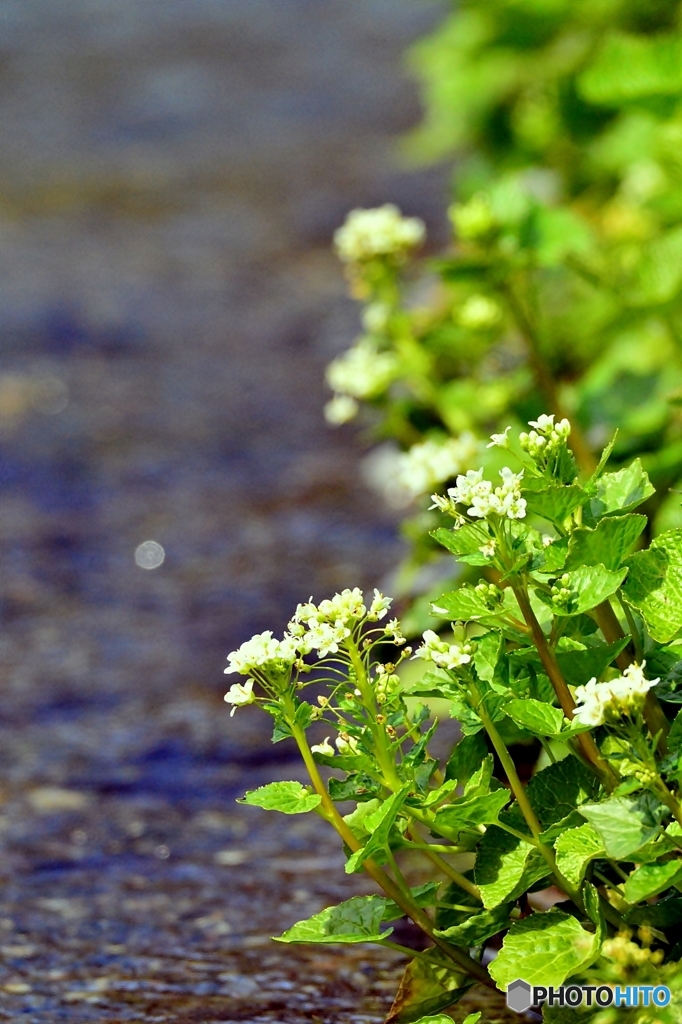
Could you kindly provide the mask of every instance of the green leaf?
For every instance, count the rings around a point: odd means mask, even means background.
[[[481,764],[469,780],[465,781],[464,792],[464,796],[472,799],[474,796],[485,795],[490,792],[492,778],[494,767],[494,759],[492,754],[488,753],[484,758]],[[499,788],[500,784],[495,784]]]
[[[337,906],[327,908],[307,919],[297,923],[274,940],[284,943],[337,943],[380,942],[391,934],[392,929],[380,930],[387,906],[393,902],[377,895],[353,897]]]
[[[556,657],[567,684],[574,686],[583,685],[593,677],[600,678],[605,670],[628,644],[629,638],[625,637],[610,644],[598,644],[584,649],[567,652],[557,651]]]
[[[655,863],[641,865],[630,875],[625,884],[623,890],[626,900],[630,903],[637,903],[659,894],[682,879],[682,862],[678,859],[657,864]]]
[[[575,1009],[568,1007],[554,1006],[550,1007],[544,1004],[542,1020],[544,1024],[589,1024],[589,1019],[581,1009]]]
[[[375,766],[371,756],[364,754],[336,754],[328,755],[314,752],[313,756],[316,763],[351,773],[360,772],[372,771]]]
[[[424,955],[411,961],[404,971],[396,997],[384,1024],[415,1024],[425,1013],[427,1022],[432,1019],[427,1015],[434,1014],[458,1001],[473,983],[473,979],[466,974],[457,972],[452,961],[438,950],[428,950]],[[434,1018],[440,1024],[441,1020],[451,1024],[451,1018],[441,1015]]]
[[[608,569],[615,571],[619,568],[625,556],[630,553],[632,547],[646,525],[648,518],[639,514],[628,514],[618,517],[608,517],[600,520],[595,529],[582,527],[574,530],[570,537],[568,556],[565,565],[565,570],[572,570],[584,565],[602,564]]]
[[[493,909],[502,903],[515,899],[533,884],[548,874],[548,867],[544,859],[535,847],[493,825],[486,830],[479,846],[475,868],[475,880],[480,890],[483,904],[486,909]]]
[[[447,764],[445,775],[446,780],[456,779],[460,783],[466,782],[481,765],[488,752],[487,746],[483,735],[478,734],[462,737],[455,746]]]
[[[486,543],[487,533],[477,524],[468,524],[458,529],[437,528],[430,534],[439,544],[458,557],[460,561],[473,565],[486,565],[491,561],[490,557],[483,554],[479,549]]]
[[[682,751],[682,709],[676,716],[672,724],[668,738],[669,748],[675,751]]]
[[[662,534],[654,539],[647,550],[635,553],[629,560],[629,574],[623,588],[623,594],[628,603],[639,611],[653,639],[663,643],[670,641],[682,627],[682,529],[675,529]]]
[[[381,788],[379,783],[366,774],[358,773],[349,774],[344,780],[331,777],[328,781],[329,794],[334,802],[338,802],[347,800],[368,801],[377,796]]]
[[[576,828],[571,828],[562,833],[557,839],[554,847],[557,867],[561,873],[574,887],[579,888],[585,875],[588,864],[591,860],[604,854],[604,847],[601,837],[588,822]]]
[[[682,703],[682,660],[675,663],[669,671],[665,674],[656,688],[656,696],[668,702],[676,704]],[[671,736],[669,740],[669,746],[675,750],[674,741],[676,737],[678,744],[682,741],[682,720],[678,721],[682,712],[679,713],[671,729]]]
[[[559,987],[566,978],[592,963],[599,954],[599,935],[585,931],[576,919],[562,911],[553,909],[546,913],[535,913],[513,925],[505,937],[502,948],[489,968],[490,974],[501,989],[505,990],[510,983],[521,976],[528,984]]]
[[[413,1024],[453,1024],[453,1018],[443,1014],[438,1014],[429,1016],[421,1017]],[[472,1014],[468,1016],[463,1024],[466,1024],[466,1021],[477,1021],[480,1017],[480,1013],[476,1014],[478,1015]]]
[[[479,679],[492,683],[498,673],[498,667],[504,656],[504,640],[499,632],[490,632],[477,639],[476,649],[474,655],[474,663],[477,675]]]
[[[591,248],[593,243],[592,234],[584,217],[579,216],[568,207],[539,207],[535,213],[535,228],[537,236],[536,255],[539,266],[555,266],[561,263],[571,254],[580,254]]]
[[[513,699],[504,704],[504,712],[509,717],[519,726],[538,736],[555,736],[562,732],[565,721],[563,712],[558,708],[544,702],[529,698]]]
[[[360,870],[365,860],[383,853],[388,844],[390,833],[401,807],[409,791],[409,785],[405,785],[399,792],[394,794],[364,817],[363,825],[366,830],[371,833],[369,840],[362,848],[353,853],[346,863],[345,868],[346,873],[353,873]]]
[[[674,298],[682,285],[682,228],[678,227],[654,238],[643,250],[633,287],[628,291],[627,300],[630,305],[643,306],[665,303]]]
[[[610,32],[605,38],[594,59],[582,73],[578,80],[579,91],[588,102],[603,105],[618,106],[632,100],[655,96],[678,95],[682,89],[682,41],[677,34],[653,36],[631,35],[620,32]]]
[[[587,496],[581,487],[572,484],[567,486],[552,486],[537,490],[525,487],[522,492],[527,504],[528,510],[557,525],[562,525],[569,515],[582,503],[586,500]]]
[[[627,859],[658,833],[659,826],[668,810],[649,793],[635,797],[617,796],[600,803],[584,804],[578,810],[593,826],[602,838],[607,856],[616,859]]]
[[[507,928],[509,923],[509,913],[512,908],[513,903],[505,903],[491,910],[485,910],[468,917],[462,922],[444,929],[436,929],[435,933],[441,937],[462,948],[470,948],[480,944],[490,937]]]
[[[346,823],[358,840],[365,842],[371,833],[369,828],[365,827],[365,819],[381,806],[381,802],[377,797],[365,802],[359,802],[355,809],[351,812],[343,816]]]
[[[578,810],[574,810],[564,817],[555,822],[542,832],[539,837],[541,841],[548,845],[554,844],[558,837],[568,830],[584,824],[584,820]]]
[[[679,928],[682,924],[682,898],[678,893],[658,900],[654,903],[636,907],[628,912],[625,919],[626,923],[637,925],[646,924],[650,926],[663,929],[672,928]]]
[[[627,567],[615,573],[601,565],[585,565],[567,574],[569,578],[568,588],[572,592],[568,605],[560,610],[554,605],[555,614],[565,617],[569,617],[581,614],[596,607],[617,591],[627,574]]]
[[[472,585],[465,584],[457,589],[441,596],[432,605],[433,614],[446,617],[452,621],[469,621],[496,622],[502,617],[500,613],[493,612]]]
[[[546,828],[565,817],[588,800],[594,799],[599,790],[599,784],[594,774],[575,757],[570,755],[554,764],[550,765],[533,775],[526,788],[527,795],[540,821]]]
[[[438,830],[455,839],[459,832],[480,825],[490,824],[497,821],[499,813],[509,800],[511,795],[505,788],[483,795],[476,796],[471,799],[461,798],[439,809],[436,813],[436,822]]]
[[[291,781],[283,781],[269,784],[249,792],[238,802],[243,804],[260,807],[269,810],[276,810],[286,814],[294,814],[305,813],[314,809],[321,803],[321,797],[317,794],[311,792],[299,782]]]
[[[655,492],[639,459],[635,459],[630,466],[614,472],[604,473],[596,482],[594,492],[588,506],[591,516],[596,520],[605,516],[618,515],[631,511],[642,503]]]

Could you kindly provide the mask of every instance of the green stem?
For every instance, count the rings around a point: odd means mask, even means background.
[[[495,726],[473,681],[469,685],[476,706],[476,710],[481,719],[504,770],[514,795],[531,832],[536,841],[543,830],[529,801],[524,788],[516,772],[515,766],[505,744]]]
[[[435,934],[430,918],[413,900],[405,895],[398,884],[372,859],[368,858],[363,863],[364,868],[370,876],[400,908],[458,968],[492,989],[496,988],[486,969],[476,961]],[[330,797],[311,752],[303,729],[293,721],[293,715],[289,715],[288,722],[315,790],[321,796],[321,807],[324,815],[350,849],[354,852],[360,849],[362,845],[357,839],[339,813]]]
[[[416,842],[410,839],[409,849],[413,849],[422,851],[426,851],[430,853],[459,854],[471,852],[464,847],[449,846],[438,844],[431,844],[427,842]]]
[[[425,852],[434,865],[461,888],[480,901],[481,897],[478,887],[431,849],[430,844],[424,844],[428,847]],[[408,806],[403,809],[417,821],[423,824],[432,831],[438,831],[437,826],[431,816],[427,815],[415,808]]]
[[[526,842],[533,846],[537,846],[537,842],[535,838],[516,829],[503,822],[498,820],[496,823],[497,827],[498,827],[524,842]]]
[[[469,687],[477,704],[476,708],[501,763],[523,816],[533,835],[537,847],[560,886],[580,908],[585,909],[579,891],[566,880],[557,867],[553,850],[540,839],[542,827],[534,811],[516,771],[514,763],[506,746],[489,715],[473,681]]]
[[[640,664],[644,661],[644,655],[641,640],[631,609],[623,599],[619,590],[618,595],[618,600],[626,619],[634,647],[635,659]]]
[[[394,791],[402,787],[402,782],[398,775],[390,742],[385,730],[377,720],[379,712],[376,702],[373,688],[368,678],[364,662],[357,645],[353,639],[349,637],[345,644],[355,675],[357,688],[360,692],[362,702],[368,715],[368,726],[372,735],[375,754],[383,775],[385,786]]]
[[[424,961],[429,964],[433,969],[434,963],[433,958],[428,956],[425,952],[409,948],[389,940],[383,940],[375,944],[397,951],[411,958],[416,958]]]
[[[511,584],[525,620],[530,628],[534,643],[564,713],[568,719],[572,720],[576,705],[553,652],[549,646],[543,631],[532,608],[528,594],[518,577]],[[576,737],[576,741],[583,756],[593,767],[610,793],[620,780],[613,769],[603,757],[592,736],[586,732]]]

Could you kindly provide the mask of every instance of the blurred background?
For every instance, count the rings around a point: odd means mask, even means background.
[[[390,953],[281,951],[267,937],[363,885],[343,878],[332,838],[311,847],[310,823],[282,824],[233,803],[246,787],[297,771],[287,744],[271,748],[266,718],[245,709],[232,721],[223,700],[225,654],[256,631],[283,628],[298,600],[380,582],[402,551],[393,519],[358,478],[361,442],[350,427],[334,432],[323,424],[324,367],[357,331],[357,317],[329,243],[349,208],[391,202],[426,220],[432,242],[443,241],[447,166],[416,173],[398,167],[393,142],[420,118],[415,89],[402,70],[402,51],[444,13],[439,0],[247,0],[2,0],[0,7],[0,364],[1,712],[3,880],[0,914],[0,1019],[98,1021],[306,1021],[323,1006],[337,1021],[380,1021],[400,967]]]

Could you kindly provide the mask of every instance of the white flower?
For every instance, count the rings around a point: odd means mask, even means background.
[[[584,686],[576,687],[575,694],[578,705],[574,713],[574,718],[583,724],[594,726],[599,725],[608,720],[617,721],[622,715],[640,711],[644,704],[648,691],[661,680],[657,679],[649,680],[643,675],[644,663],[640,666],[633,664],[627,667],[622,675],[611,680],[599,683],[593,678]]]
[[[408,491],[413,498],[429,492],[432,488],[462,472],[468,464],[478,455],[479,444],[471,433],[466,432],[458,438],[440,439],[429,439],[413,446],[409,450],[398,457],[397,482]]]
[[[431,662],[442,668],[453,670],[471,661],[470,645],[460,646],[456,644],[449,644],[441,639],[434,631],[428,630],[423,633],[424,644],[415,651],[415,656]]]
[[[405,253],[421,244],[425,236],[425,225],[419,218],[404,218],[394,204],[386,204],[381,207],[373,209],[354,209],[349,213],[343,226],[334,233],[334,241],[337,253],[343,262],[360,262],[384,256],[393,256],[404,257]]]
[[[429,508],[429,510],[436,509],[442,512],[448,512],[456,515],[455,503],[452,498],[439,495],[435,493],[431,495],[432,504]]]
[[[374,588],[374,597],[367,616],[370,621],[375,621],[383,619],[386,615],[389,608],[392,603],[392,599],[383,595],[380,591]]]
[[[312,745],[310,748],[311,752],[329,756],[333,756],[335,753],[334,749],[329,742],[329,736],[327,736],[322,743]]]
[[[579,703],[574,711],[573,718],[580,724],[592,727],[600,725],[604,721],[606,698],[610,699],[610,691],[599,689],[600,685],[604,686],[607,684],[597,684],[596,679],[592,678],[585,686],[576,687],[575,696]]]
[[[503,433],[493,433],[491,436],[491,441],[486,446],[486,448],[491,448],[495,446],[498,446],[502,448],[508,448],[509,446],[508,432],[511,430],[511,426],[507,426]]]
[[[536,421],[529,421],[529,426],[533,428],[529,433],[523,432],[519,435],[519,441],[523,450],[528,452],[532,458],[536,460],[549,456],[566,443],[571,431],[570,422],[565,418],[554,424],[554,414],[541,414]]]
[[[400,622],[396,617],[388,622],[384,627],[384,631],[391,639],[395,644],[400,646],[406,643],[406,638],[402,635]]]
[[[237,707],[249,704],[254,703],[256,699],[253,690],[254,681],[248,678],[245,683],[237,683],[233,684],[225,695],[224,700],[233,705],[232,709],[230,713],[231,718],[234,714]]]
[[[494,557],[496,549],[496,542],[492,537],[488,542],[479,547],[479,551],[485,556],[490,558]]]
[[[337,653],[340,645],[350,634],[350,629],[342,625],[334,626],[325,622],[317,622],[313,620],[309,624],[309,628],[306,637],[310,649],[316,649],[320,657],[325,657],[331,653]]]
[[[491,493],[492,489],[492,485],[487,481],[483,481],[483,474],[484,470],[482,468],[477,470],[468,470],[466,474],[457,476],[455,487],[449,488],[447,493],[454,502],[468,505],[472,503],[475,497],[482,497]]]
[[[335,740],[335,744],[339,753],[342,754],[357,754],[359,751],[357,740],[345,733],[341,733]]]
[[[329,386],[335,392],[357,399],[368,399],[383,393],[397,375],[399,363],[397,356],[392,352],[380,351],[370,337],[361,337],[357,343],[329,364],[326,371],[326,379]]]
[[[529,426],[536,428],[538,432],[543,434],[550,433],[554,426],[554,414],[541,414],[537,421],[529,421]]]
[[[346,588],[340,593],[336,593],[332,599],[326,599],[319,603],[317,614],[324,620],[346,624],[351,620],[358,620],[364,617],[367,613],[362,591],[358,588],[351,589]]]
[[[365,330],[372,334],[382,334],[385,330],[387,326],[390,313],[390,307],[384,303],[378,302],[371,302],[364,310],[362,314],[362,323]]]
[[[503,484],[494,489],[492,483],[482,478],[483,470],[470,471],[464,476],[457,476],[456,487],[448,489],[448,493],[453,503],[468,505],[468,514],[475,518],[487,518],[491,513],[511,519],[520,519],[526,516],[526,500],[522,498],[520,488],[523,472],[516,474],[506,467],[499,471]]]
[[[231,652],[228,656],[229,666],[224,670],[227,674],[235,672],[245,675],[258,668],[264,668],[269,665],[280,671],[285,664],[292,665],[298,656],[296,639],[292,636],[286,636],[281,642],[272,637],[272,631],[266,631],[253,637],[240,646],[237,651]]]
[[[324,415],[327,422],[334,426],[338,426],[350,421],[356,416],[359,410],[359,405],[357,401],[349,395],[343,394],[335,394],[333,398],[324,405]]]

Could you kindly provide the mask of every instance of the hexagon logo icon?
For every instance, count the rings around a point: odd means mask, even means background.
[[[529,1009],[532,1005],[532,990],[530,984],[520,979],[509,983],[506,994],[507,1007],[517,1012],[523,1012]]]

